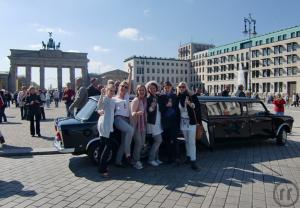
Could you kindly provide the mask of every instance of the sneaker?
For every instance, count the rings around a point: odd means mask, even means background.
[[[148,161],[148,165],[149,164],[156,167],[156,166],[160,166],[159,165],[155,160],[151,161]]]
[[[143,166],[141,162],[139,161],[138,161],[132,166],[138,170],[143,169]]]
[[[160,165],[164,163],[158,159],[156,160],[155,160],[158,165]]]
[[[5,142],[3,135],[1,138],[0,136],[0,144],[4,144]]]

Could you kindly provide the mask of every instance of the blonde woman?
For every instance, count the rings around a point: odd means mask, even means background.
[[[98,154],[99,156],[99,170],[100,174],[104,177],[109,177],[108,172],[108,167],[107,169],[108,164],[107,162],[111,148],[111,142],[112,134],[114,130],[113,128],[114,118],[115,103],[113,99],[111,98],[115,95],[115,90],[114,85],[111,85],[111,84],[101,90],[101,94],[99,99],[97,109],[100,116],[98,120],[98,129],[100,138]]]
[[[130,121],[129,98],[129,93],[131,90],[131,85],[132,67],[133,66],[129,65],[129,73],[128,82],[123,80],[120,84],[118,88],[118,92],[114,99],[116,105],[115,109],[115,113],[114,124],[117,129],[121,131],[121,145],[120,145],[116,156],[116,160],[115,162],[116,166],[125,167],[122,163],[123,156],[125,155],[126,162],[127,164],[131,164],[131,153],[130,149],[131,147],[131,143],[134,131],[133,127],[130,125]]]
[[[201,121],[201,119],[200,104],[196,95],[191,92],[188,88],[187,83],[183,82],[180,82],[177,87],[177,95],[179,103],[180,119],[179,117],[180,129],[183,134],[185,139],[185,143],[186,151],[187,161],[190,162],[191,168],[198,171],[198,167],[196,163],[196,145],[195,141],[196,133],[196,124]]]
[[[146,87],[143,85],[138,85],[137,88],[136,92],[136,96],[131,103],[132,127],[133,125],[134,131],[134,142],[133,159],[134,165],[133,163],[134,168],[138,169],[142,169],[143,165],[140,160],[141,151],[144,145],[145,141],[146,134],[147,114],[147,96],[146,98],[147,92]]]

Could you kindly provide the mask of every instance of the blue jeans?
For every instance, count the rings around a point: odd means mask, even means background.
[[[276,115],[281,116],[285,115],[284,114],[284,112],[276,112]]]

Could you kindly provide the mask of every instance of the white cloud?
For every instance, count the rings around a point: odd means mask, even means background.
[[[100,61],[98,61],[91,59],[88,64],[89,73],[102,73],[112,70],[116,69],[114,67],[108,64],[106,64]]]
[[[119,37],[120,37],[124,39],[128,39],[134,41],[143,41],[144,39],[145,38],[141,36],[139,30],[135,28],[133,28],[127,27],[129,28],[125,28],[118,32]]]
[[[28,46],[32,49],[36,49],[34,50],[38,49],[42,49],[42,44],[32,44]]]
[[[93,50],[97,52],[108,52],[112,50],[108,48],[103,48],[102,46],[96,45],[94,47],[93,45]]]
[[[60,34],[69,35],[72,33],[62,28],[58,27],[50,27],[46,26],[36,23],[34,24],[33,24],[37,32],[44,32],[46,33],[51,32]]]
[[[149,17],[151,13],[150,9],[145,9],[143,12],[144,16],[148,17],[148,15]]]

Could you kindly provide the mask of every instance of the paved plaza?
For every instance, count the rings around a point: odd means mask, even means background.
[[[96,167],[92,165],[87,156],[74,156],[70,154],[29,155],[23,156],[0,156],[0,207],[227,207],[282,207],[287,204],[291,207],[300,207],[300,200],[297,201],[297,189],[299,197],[300,179],[300,134],[299,109],[291,108],[286,113],[296,118],[293,131],[286,146],[279,147],[272,141],[218,146],[213,153],[201,147],[198,157],[198,163],[201,168],[199,172],[193,171],[187,166],[162,165],[156,168],[146,166],[144,170],[126,169],[111,167],[112,178],[107,180],[100,177]],[[54,131],[53,122],[54,117],[65,115],[63,105],[58,109],[45,109],[48,120],[41,123],[41,131],[43,138],[30,138],[28,121],[20,121],[18,109],[12,108],[7,110],[8,119],[11,123],[1,125],[0,127],[6,138],[7,144],[0,151],[4,149],[16,149],[29,148],[36,149],[51,148]]]

